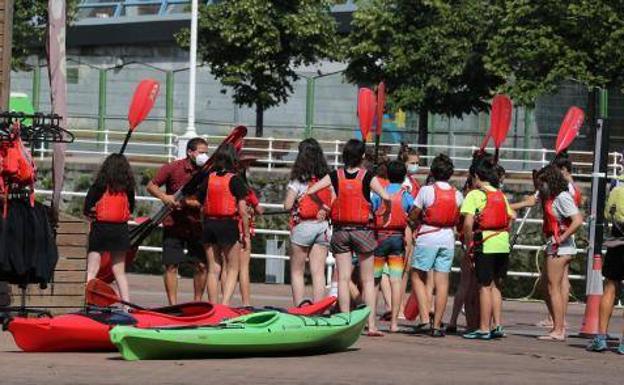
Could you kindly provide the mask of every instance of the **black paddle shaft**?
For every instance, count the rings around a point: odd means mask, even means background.
[[[123,154],[124,153],[130,138],[132,134],[132,132],[133,131],[129,130],[128,131],[125,138],[121,148],[119,152],[119,154]]]

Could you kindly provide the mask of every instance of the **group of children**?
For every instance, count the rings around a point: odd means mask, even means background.
[[[397,160],[386,160],[377,165],[366,160],[366,144],[353,138],[343,148],[343,166],[332,171],[317,140],[307,139],[300,143],[287,188],[284,207],[291,212],[291,280],[294,305],[303,302],[305,262],[309,260],[314,302],[325,296],[325,262],[330,250],[336,261],[335,281],[340,312],[348,312],[361,292],[361,301],[375,310],[380,282],[387,276],[389,283],[390,332],[399,331],[398,320],[403,312],[408,277],[418,304],[420,321],[416,327],[438,338],[456,330],[460,309],[465,308],[467,328],[463,338],[484,340],[504,337],[502,314],[502,286],[509,264],[511,223],[519,209],[541,204],[544,214],[543,231],[547,244],[543,279],[550,319],[550,331],[539,338],[543,340],[561,341],[565,339],[565,320],[570,288],[568,278],[569,266],[576,253],[574,234],[584,221],[579,210],[582,198],[571,177],[572,163],[563,155],[534,174],[536,194],[510,205],[501,189],[505,172],[492,155],[482,152],[475,153],[466,184],[461,192],[450,183],[455,167],[448,156],[441,154],[434,158],[422,187],[416,180],[420,154],[404,145]],[[229,304],[239,279],[245,305],[249,304],[250,217],[262,212],[246,181],[245,162],[240,160],[234,146],[224,146],[215,154],[212,170],[196,194],[184,200],[184,205],[200,209],[202,214],[201,239],[206,255],[208,300]],[[101,252],[111,251],[113,270],[122,299],[129,300],[128,287],[124,272],[125,251],[130,247],[127,222],[134,207],[134,180],[129,163],[122,155],[113,154],[106,159],[87,195],[84,213],[93,219],[89,240],[88,280],[97,276]],[[464,249],[459,262],[461,273],[450,320],[445,326],[443,321],[449,293],[449,276],[456,252],[456,236]],[[611,252],[609,279],[616,280],[624,275],[623,263]],[[372,312],[368,322],[368,336],[383,336],[377,327],[376,312]],[[612,299],[614,290],[608,285],[607,297]],[[602,348],[602,340],[597,340],[595,351]],[[610,308],[605,304],[603,313],[610,315]]]
[[[581,196],[571,177],[571,163],[566,156],[559,157],[551,164],[538,171],[535,176],[536,194],[511,205],[500,188],[505,172],[493,156],[484,152],[475,153],[464,190],[458,191],[450,182],[455,167],[448,156],[441,154],[435,157],[422,187],[415,178],[418,168],[419,157],[417,151],[404,147],[396,160],[386,160],[375,166],[366,160],[366,145],[358,140],[348,140],[343,149],[343,167],[330,172],[318,143],[311,138],[301,143],[289,185],[285,207],[293,210],[291,241],[293,248],[291,270],[295,303],[303,296],[303,261],[309,256],[316,299],[322,292],[322,266],[329,249],[336,260],[336,283],[340,311],[348,311],[361,291],[361,301],[375,310],[379,284],[386,274],[390,284],[390,332],[398,332],[398,320],[404,307],[407,278],[411,278],[412,293],[417,297],[420,317],[417,328],[438,338],[457,330],[457,319],[462,308],[466,309],[467,330],[462,337],[479,340],[504,337],[502,314],[502,284],[509,266],[510,230],[517,210],[540,203],[544,212],[544,235],[548,245],[543,279],[552,324],[549,332],[539,338],[543,340],[561,341],[565,339],[565,317],[570,287],[568,279],[569,263],[577,252],[573,234],[583,224],[579,208]],[[456,250],[457,235],[464,251],[460,261],[461,275],[450,321],[444,328],[443,320],[448,298],[450,273]],[[374,311],[368,322],[368,336],[381,336]],[[299,215],[302,207],[306,207],[306,216]],[[354,268],[359,272],[358,276],[351,275]]]

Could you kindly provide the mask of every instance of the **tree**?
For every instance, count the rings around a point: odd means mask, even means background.
[[[48,20],[48,0],[14,0],[12,48],[12,68],[24,70],[29,68],[25,61],[32,55],[44,55],[45,51],[46,33],[46,28]],[[68,24],[72,21],[79,0],[66,0],[67,14]]]
[[[498,0],[494,8],[499,24],[498,30],[488,44],[488,50],[485,57],[486,69],[508,80],[501,88],[522,104],[532,104],[538,96],[555,91],[563,80],[576,80],[591,89],[598,87],[616,87],[621,88],[624,84],[624,53],[621,48],[621,43],[624,37],[624,0]]]
[[[483,61],[489,34],[495,27],[487,1],[477,0],[470,1],[452,0],[443,1],[383,0],[373,0],[360,6],[354,15],[348,53],[350,62],[346,74],[350,81],[363,85],[369,85],[384,80],[394,106],[419,113],[418,144],[427,144],[428,113],[435,113],[459,117],[466,113],[482,111],[489,109],[488,99],[492,96],[492,90],[501,84],[502,79],[485,70]]]
[[[315,63],[320,59],[331,59],[336,56],[338,43],[336,32],[335,21],[330,13],[331,0],[225,0],[212,5],[201,6],[198,32],[198,57],[208,64],[213,75],[226,87],[232,87],[234,100],[237,105],[256,106],[256,136],[263,136],[263,114],[266,109],[285,102],[293,91],[293,83],[299,79],[294,67]],[[177,36],[179,44],[188,48],[189,34],[187,30]]]

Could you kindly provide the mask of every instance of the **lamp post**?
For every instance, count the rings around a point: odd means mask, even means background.
[[[189,65],[189,83],[188,108],[187,127],[185,133],[178,140],[178,158],[182,158],[186,157],[186,146],[189,140],[197,136],[197,132],[195,126],[195,108],[196,86],[196,65],[198,25],[198,0],[191,0],[191,17],[190,40]]]

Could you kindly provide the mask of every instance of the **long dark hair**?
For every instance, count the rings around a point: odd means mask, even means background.
[[[329,173],[329,168],[322,149],[319,143],[314,138],[309,138],[300,142],[298,148],[298,154],[291,171],[290,180],[297,180],[303,183],[307,183],[312,178],[320,179]]]
[[[549,189],[550,197],[546,198],[552,198],[557,197],[561,192],[568,191],[568,181],[564,177],[560,170],[554,165],[547,165],[537,172],[535,178],[538,182],[543,181],[547,183]]]
[[[219,171],[236,172],[238,161],[238,157],[236,149],[232,144],[228,143],[218,149],[218,150],[214,155],[214,170]]]
[[[134,193],[135,189],[135,181],[131,167],[126,157],[120,154],[115,153],[108,156],[104,161],[95,178],[94,185],[97,189],[104,190],[108,189],[112,192],[119,193],[119,192]]]

